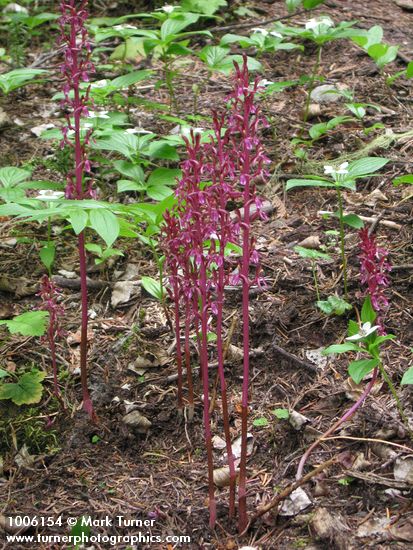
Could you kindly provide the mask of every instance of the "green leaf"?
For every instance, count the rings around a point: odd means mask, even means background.
[[[47,245],[41,248],[39,253],[41,261],[44,264],[48,271],[50,271],[54,261],[56,249],[53,243],[48,243]]]
[[[150,144],[149,149],[149,154],[151,158],[158,159],[168,160],[179,161],[180,158],[176,150],[176,148],[167,143],[163,140],[155,141]]]
[[[7,94],[14,90],[26,85],[31,81],[37,76],[43,74],[47,72],[46,70],[36,69],[25,68],[21,69],[16,69],[6,73],[0,74],[0,89],[2,89],[5,94]]]
[[[407,66],[406,73],[406,77],[409,78],[413,78],[413,61],[410,61]]]
[[[393,185],[397,186],[405,183],[409,184],[413,184],[413,174],[408,174],[410,175],[406,175],[398,177],[393,180]]]
[[[279,419],[288,419],[289,417],[289,413],[288,409],[282,408],[278,408],[276,409],[271,411],[271,413],[277,417]]]
[[[172,189],[170,187],[157,185],[158,186],[149,186],[146,190],[146,192],[147,196],[156,201],[161,201],[163,200],[174,193]]]
[[[142,191],[146,189],[146,188],[145,184],[140,182],[127,180],[118,180],[117,183],[117,191],[118,193],[130,191]]]
[[[112,245],[119,235],[119,223],[117,218],[115,214],[109,210],[103,209],[98,209],[94,210],[91,210],[89,214],[90,224],[91,226],[105,242],[108,247]]]
[[[372,305],[371,299],[369,296],[365,298],[362,308],[361,313],[361,322],[364,323],[370,322],[373,325],[377,315]]]
[[[351,227],[356,229],[360,229],[364,226],[364,222],[355,214],[348,214],[343,216],[343,222],[347,225]]]
[[[11,373],[5,370],[1,369],[0,370],[0,379],[3,378],[11,376]]]
[[[26,180],[31,177],[31,172],[26,170],[10,166],[6,167],[0,168],[0,181],[3,186],[7,188],[12,187]]]
[[[88,222],[89,217],[87,212],[80,208],[75,210],[71,210],[67,218],[73,229],[76,235],[79,235],[85,228]]]
[[[334,188],[337,186],[333,183],[325,180],[313,179],[289,179],[286,184],[286,191],[290,190],[297,187],[319,187]]]
[[[183,11],[186,11],[200,13],[210,16],[214,14],[221,7],[227,6],[226,0],[182,0],[180,4]]]
[[[153,72],[149,70],[139,70],[137,71],[133,71],[124,75],[118,77],[110,81],[110,86],[114,87],[117,90],[125,89],[137,83],[150,77]]]
[[[148,184],[153,187],[158,185],[165,186],[175,186],[176,182],[182,175],[182,171],[178,169],[164,168],[156,168],[150,175],[147,181]]]
[[[360,328],[358,323],[356,321],[352,320],[350,320],[348,324],[347,332],[348,336],[353,336],[357,334],[358,334]]]
[[[401,381],[401,385],[413,384],[413,366],[412,366],[408,368],[408,369],[404,374]]]
[[[144,173],[140,165],[122,160],[116,160],[113,164],[116,170],[125,176],[139,182],[144,182]]]
[[[260,417],[262,418],[258,418],[253,421],[253,425],[257,427],[263,427],[268,426],[269,422],[268,421],[265,417]]]
[[[5,324],[12,335],[18,333],[24,336],[42,336],[46,331],[46,323],[49,317],[49,312],[38,310],[34,311],[26,312],[9,320],[1,320],[0,325]]]
[[[388,159],[381,157],[366,157],[350,163],[348,170],[348,177],[350,178],[366,176],[378,171],[390,161]]]
[[[0,385],[0,400],[11,399],[16,405],[31,404],[38,403],[41,399],[43,388],[41,383],[46,376],[45,372],[33,369],[31,372],[23,374],[20,378],[17,383],[6,383]]]
[[[350,342],[345,342],[347,343],[339,344],[334,344],[326,348],[322,351],[322,355],[337,354],[345,353],[351,351],[361,352],[364,351],[364,350],[355,344]]]
[[[346,301],[338,296],[332,295],[328,297],[327,301],[317,301],[317,305],[322,311],[328,315],[330,315],[333,313],[336,315],[343,315],[346,310],[352,309],[352,306]]]
[[[315,259],[313,260],[320,259],[330,259],[330,256],[328,254],[321,252],[317,250],[306,248],[298,245],[294,247],[294,249],[301,257]]]
[[[168,18],[162,25],[160,31],[160,36],[162,41],[165,41],[172,38],[172,39],[183,30],[190,25],[194,23],[199,19],[199,15],[191,13],[187,13],[180,15],[173,18]]]
[[[354,361],[349,364],[348,371],[350,376],[356,384],[360,383],[364,377],[376,367],[378,366],[379,362],[377,359],[364,359],[360,360]]]
[[[142,285],[145,290],[152,296],[161,301],[163,297],[163,290],[161,285],[159,281],[154,279],[150,277],[144,276],[141,280]]]
[[[303,0],[303,7],[306,9],[312,9],[321,4],[326,0]]]

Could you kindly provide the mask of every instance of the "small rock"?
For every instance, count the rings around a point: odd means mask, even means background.
[[[308,423],[309,423],[309,419],[296,411],[292,411],[289,416],[288,420],[295,430],[299,430]]]
[[[311,235],[300,242],[299,241],[298,246],[314,250],[319,248],[321,244],[320,239],[318,235]]]
[[[30,132],[36,136],[36,137],[40,137],[43,132],[47,130],[55,127],[55,125],[51,123],[46,123],[31,128]]]
[[[328,357],[322,354],[322,353],[325,348],[323,347],[322,347],[310,350],[306,350],[305,354],[307,358],[310,361],[315,364],[318,368],[323,369],[326,367],[328,361]]]
[[[413,0],[394,0],[395,4],[407,11],[413,11]]]
[[[338,93],[339,91],[337,87],[333,85],[326,84],[315,87],[310,94],[311,101],[315,103],[322,104],[334,103],[339,101],[344,98]]]
[[[413,455],[408,455],[410,456],[400,457],[396,459],[394,466],[393,474],[396,481],[402,481],[411,485],[413,485]]]
[[[75,272],[66,270],[65,269],[61,269],[57,271],[59,274],[68,279],[75,279],[77,278],[77,274]]]
[[[311,500],[302,488],[298,488],[294,490],[284,502],[280,509],[279,514],[283,516],[295,516],[303,510],[312,504]]]
[[[152,424],[149,420],[138,411],[135,410],[123,416],[122,420],[125,424],[135,429],[138,433],[145,434],[147,433]]]
[[[0,109],[0,129],[4,127],[9,126],[11,123],[11,121],[9,117],[6,112],[2,109]]]

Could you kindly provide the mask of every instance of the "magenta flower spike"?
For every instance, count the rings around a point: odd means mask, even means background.
[[[374,234],[369,234],[368,228],[364,228],[359,231],[360,243],[360,280],[366,287],[365,295],[370,296],[373,309],[379,314],[375,322],[380,326],[380,333],[385,335],[385,331],[381,314],[387,310],[389,303],[387,298],[385,292],[390,283],[388,274],[391,270],[391,265],[388,259],[389,252],[385,249],[377,246],[376,238]]]
[[[64,332],[60,325],[60,317],[63,317],[65,312],[64,308],[58,301],[61,291],[47,275],[44,275],[41,281],[40,290],[38,294],[42,301],[41,309],[49,312],[49,323],[46,336],[44,338],[49,344],[51,355],[54,385],[54,393],[56,397],[60,396],[59,388],[58,385],[56,351],[56,342],[58,338],[63,336]]]
[[[91,49],[85,24],[88,16],[87,8],[88,0],[62,0],[60,4],[62,14],[59,20],[61,34],[59,42],[64,46],[64,62],[60,68],[65,80],[63,87],[64,97],[62,105],[66,112],[67,125],[63,131],[62,147],[67,146],[72,147],[74,151],[74,170],[67,175],[66,198],[80,200],[93,197],[92,180],[90,176],[91,164],[87,157],[87,147],[91,134],[90,129],[82,137],[81,124],[82,117],[88,117],[89,87],[82,95],[80,84],[89,81],[89,74],[95,71],[90,59]],[[83,408],[93,421],[97,420],[89,393],[88,387],[87,364],[87,351],[88,305],[86,259],[84,231],[78,235],[78,249],[81,285],[81,352],[80,363],[83,400]],[[69,133],[73,133],[73,143],[69,138]]]

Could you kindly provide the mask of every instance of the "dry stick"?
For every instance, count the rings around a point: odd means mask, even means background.
[[[244,536],[254,522],[260,517],[278,505],[283,500],[289,496],[295,490],[306,483],[315,476],[336,462],[337,462],[338,458],[334,457],[321,464],[301,478],[285,488],[276,496],[265,505],[259,508],[255,514],[251,518],[247,526],[241,534],[240,536]]]
[[[369,383],[366,387],[364,391],[353,406],[331,427],[310,446],[301,458],[297,471],[296,477],[297,481],[301,479],[304,466],[308,458],[315,448],[317,448],[324,439],[333,433],[358,410],[370,392],[378,376],[379,369],[376,367],[373,372],[372,377]]]

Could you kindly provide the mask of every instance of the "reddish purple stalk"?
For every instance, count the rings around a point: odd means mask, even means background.
[[[67,127],[64,128],[62,146],[68,146],[74,148],[74,170],[67,175],[66,198],[80,200],[94,196],[92,188],[92,181],[89,177],[86,190],[85,182],[86,175],[91,169],[90,162],[87,157],[87,147],[91,133],[89,129],[83,139],[81,133],[81,121],[83,116],[88,116],[89,87],[82,96],[80,88],[80,84],[89,80],[88,73],[95,71],[90,59],[90,46],[85,25],[88,15],[86,9],[88,4],[87,0],[61,0],[61,14],[59,22],[61,30],[60,42],[64,45],[65,60],[61,67],[61,71],[65,78],[63,89],[65,97],[61,105],[66,109]],[[81,289],[81,329],[80,362],[83,408],[94,422],[96,419],[88,388],[87,362],[88,331],[88,302],[85,240],[83,230],[78,236],[78,249]],[[69,132],[73,132],[74,144],[69,138]],[[69,97],[72,91],[73,97]]]
[[[60,394],[58,384],[58,374],[56,354],[56,342],[57,338],[63,336],[64,332],[60,327],[60,322],[59,318],[64,315],[64,308],[58,301],[61,290],[55,286],[54,282],[50,279],[48,275],[44,275],[41,281],[40,291],[38,295],[42,301],[41,309],[49,312],[49,323],[46,337],[48,342],[51,354],[52,368],[54,384],[54,393],[56,397],[60,398]]]

